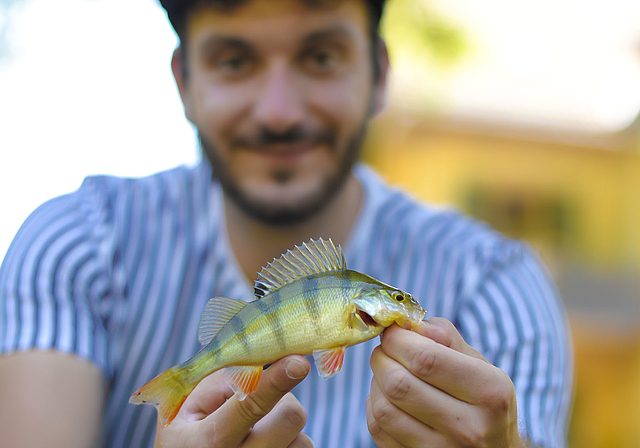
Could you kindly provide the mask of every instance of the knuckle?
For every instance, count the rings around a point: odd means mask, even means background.
[[[459,440],[460,444],[464,447],[484,447],[485,445],[486,438],[484,433],[473,428],[468,427],[466,430],[459,435]]]
[[[275,383],[272,383],[273,388],[281,395],[283,395],[287,393],[291,390],[291,388],[278,382],[273,382]]]
[[[249,422],[254,422],[260,419],[266,415],[267,411],[264,406],[257,402],[254,398],[249,395],[243,401],[239,402],[237,407],[240,414],[240,417]]]
[[[515,401],[515,392],[513,384],[511,380],[505,372],[496,368],[500,377],[498,380],[493,382],[493,386],[485,388],[485,399],[488,406],[494,411],[502,414],[507,413],[513,408]]]
[[[380,357],[384,356],[382,348],[380,345],[379,345],[374,348],[374,349],[369,359],[369,364],[372,369],[376,368],[375,367],[375,360]]]
[[[416,374],[422,377],[430,377],[436,365],[437,356],[435,352],[429,348],[424,348],[418,352],[414,360]]]
[[[303,407],[299,405],[295,405],[291,404],[286,406],[284,410],[284,414],[288,421],[295,430],[299,431],[303,429],[306,423],[307,417],[306,412]]]
[[[505,414],[509,412],[513,405],[514,396],[510,392],[509,390],[503,390],[496,393],[494,397],[493,408],[501,414]]]
[[[406,397],[411,387],[408,374],[402,370],[396,370],[390,374],[388,378],[383,382],[382,389],[387,397],[393,400],[400,400]]]
[[[457,445],[462,447],[469,448],[473,447],[475,448],[487,446],[488,436],[487,432],[484,430],[484,426],[480,427],[462,419],[458,419],[457,423],[453,428],[453,435]]]
[[[372,437],[375,438],[379,436],[383,431],[382,428],[378,422],[374,419],[374,420],[368,422],[368,430]]]
[[[385,400],[378,400],[377,402],[372,404],[371,412],[374,420],[375,421],[370,423],[376,423],[378,426],[383,425],[391,425],[397,414],[397,410],[393,404]],[[382,430],[380,427],[380,431]]]
[[[272,377],[268,383],[270,387],[271,387],[276,391],[280,393],[280,395],[284,395],[288,393],[295,385],[291,384],[291,380],[283,376],[275,378]]]
[[[311,438],[307,435],[303,433],[300,433],[296,438],[289,446],[288,448],[313,448],[314,444]]]
[[[269,385],[276,391],[280,393],[280,395],[284,395],[287,394],[292,388],[294,386],[290,384],[288,380],[281,381],[283,380],[279,379],[271,379],[271,381],[269,381]]]

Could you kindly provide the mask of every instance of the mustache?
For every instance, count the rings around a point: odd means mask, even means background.
[[[328,128],[322,129],[310,130],[296,127],[283,132],[277,132],[267,129],[263,129],[259,131],[254,135],[243,135],[234,137],[230,141],[230,148],[245,147],[256,148],[270,145],[289,144],[303,143],[316,144],[326,144],[330,146],[335,145],[336,139],[336,135],[334,131]]]

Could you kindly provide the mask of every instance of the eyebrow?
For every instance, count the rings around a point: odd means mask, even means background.
[[[248,42],[240,38],[232,36],[210,35],[203,39],[198,46],[201,51],[208,51],[217,48],[228,48],[249,51],[254,47]],[[308,44],[327,39],[342,38],[352,39],[353,33],[344,26],[338,25],[330,28],[313,32],[304,37],[302,41],[303,44]]]
[[[242,50],[251,50],[251,45],[245,41],[239,38],[227,36],[220,36],[213,35],[206,37],[203,41],[198,44],[199,51],[206,51],[217,48],[232,48]]]
[[[323,30],[313,32],[303,38],[303,43],[310,43],[315,41],[336,38],[353,38],[353,34],[351,30],[341,25],[336,25],[336,26]]]

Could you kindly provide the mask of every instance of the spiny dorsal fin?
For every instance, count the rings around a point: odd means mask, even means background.
[[[198,341],[203,345],[207,345],[224,325],[244,307],[248,303],[241,300],[223,297],[216,297],[209,300],[205,306],[200,321],[198,331]]]
[[[279,258],[274,260],[261,270],[255,282],[254,289],[255,294],[258,299],[270,292],[301,278],[318,273],[338,271],[346,269],[346,264],[341,245],[335,246],[331,239],[327,240],[320,238],[308,242],[289,250]]]

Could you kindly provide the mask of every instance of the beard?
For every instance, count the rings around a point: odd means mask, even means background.
[[[364,120],[360,126],[348,139],[338,165],[338,169],[330,176],[323,179],[322,184],[315,193],[310,194],[293,204],[275,204],[270,201],[258,199],[253,197],[243,190],[219,155],[215,145],[204,138],[199,131],[198,136],[201,148],[211,165],[213,175],[219,182],[227,198],[234,202],[245,214],[262,224],[273,227],[284,227],[293,226],[304,223],[322,211],[341,190],[349,176],[353,167],[359,158],[368,120]],[[339,152],[336,135],[333,130],[326,130],[312,135],[296,130],[281,134],[274,134],[266,131],[252,140],[238,139],[231,141],[231,146],[249,145],[258,146],[262,144],[294,143],[300,141],[311,141],[324,144],[335,154]],[[285,184],[293,177],[294,173],[288,170],[274,170],[271,174],[272,179],[279,184]]]

